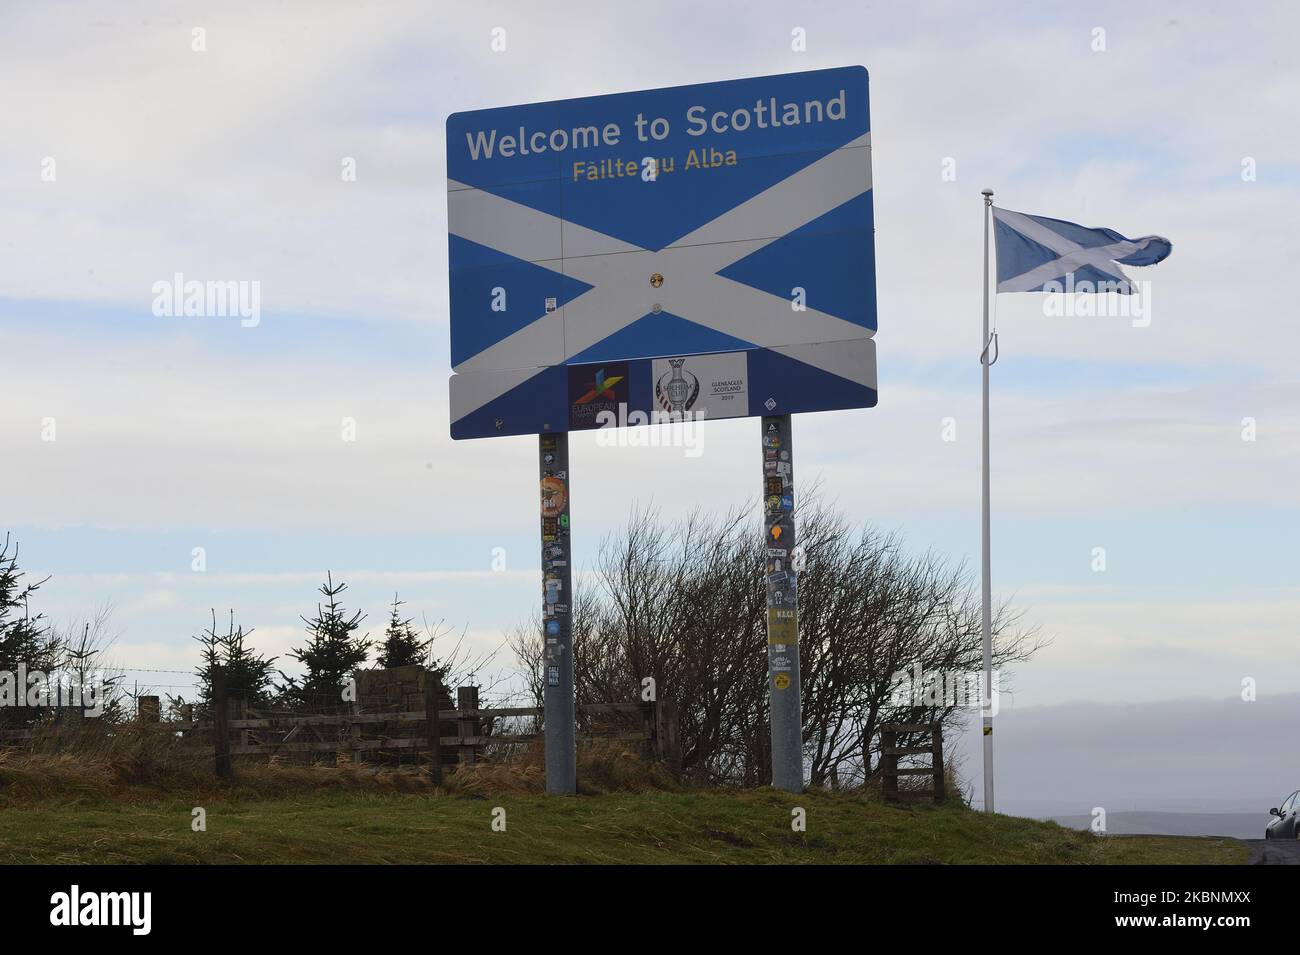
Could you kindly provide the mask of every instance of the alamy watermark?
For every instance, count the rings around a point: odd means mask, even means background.
[[[239,317],[241,327],[256,327],[260,322],[260,281],[254,280],[205,281],[187,280],[182,273],[177,272],[172,279],[155,282],[152,287],[153,296],[152,313],[158,317]]]
[[[984,689],[984,674],[980,671],[925,671],[919,661],[909,670],[893,672],[891,680],[893,684],[892,703],[897,706],[940,708],[950,707],[980,709],[987,715],[996,716],[999,708],[1000,686],[999,671],[993,670],[990,676],[991,691],[986,704]]]
[[[637,410],[629,411],[626,403],[620,401],[617,412],[604,408],[594,416],[597,427],[596,442],[599,447],[680,447],[685,449],[685,456],[689,458],[701,457],[703,451],[703,430],[700,426],[708,414],[704,409],[697,412],[656,410],[649,412]],[[642,425],[679,425],[673,428],[644,429]]]
[[[103,673],[62,673],[48,674],[39,670],[28,670],[25,664],[20,663],[16,671],[0,670],[0,707],[19,708],[23,707],[42,708],[66,707],[83,709],[85,716],[93,718],[102,716],[106,702],[106,681]]]
[[[130,927],[134,936],[150,935],[151,930],[152,893],[147,891],[116,892],[106,891],[84,891],[74,883],[67,892],[57,892],[51,895],[50,925],[58,927],[94,926],[117,926]]]
[[[1089,280],[1074,281],[1074,272],[1064,275],[1064,281],[1052,280],[1044,284],[1043,311],[1046,317],[1130,318],[1133,328],[1145,328],[1151,324],[1152,284],[1148,281],[1135,282],[1108,280],[1094,282]]]

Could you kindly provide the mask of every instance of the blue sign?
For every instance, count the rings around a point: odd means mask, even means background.
[[[446,121],[451,325],[451,434],[458,438],[616,427],[691,417],[716,418],[875,406],[875,277],[867,70],[861,67],[844,68],[458,113]]]

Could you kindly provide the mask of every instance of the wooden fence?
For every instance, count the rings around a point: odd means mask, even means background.
[[[946,784],[943,753],[942,728],[939,722],[922,723],[901,723],[883,724],[879,727],[883,795],[886,802],[897,803],[907,799],[942,801],[946,798]],[[932,779],[932,789],[899,788],[899,777],[928,776]],[[900,756],[931,755],[931,766],[899,769]],[[899,746],[899,736],[929,736],[929,743],[905,746]]]
[[[210,737],[216,773],[226,779],[233,774],[233,757],[291,755],[334,754],[339,762],[365,759],[361,754],[384,753],[426,761],[439,782],[446,764],[474,763],[487,753],[532,744],[538,732],[495,732],[504,720],[532,717],[536,726],[544,711],[535,707],[479,707],[478,687],[459,687],[455,707],[448,709],[436,705],[448,699],[433,673],[424,673],[419,709],[364,712],[354,703],[353,712],[325,714],[261,711],[248,707],[241,698],[228,694],[222,673],[213,673],[213,720],[161,720],[156,698],[138,708],[137,723],[172,735]],[[649,756],[664,763],[674,775],[681,771],[676,705],[668,702],[591,704],[578,706],[579,746],[599,740],[641,744]],[[0,743],[39,740],[47,731],[40,728],[0,731]]]
[[[537,738],[537,733],[493,733],[480,729],[486,722],[509,717],[542,717],[542,709],[530,707],[503,707],[485,708],[469,707],[438,711],[435,718],[425,711],[318,715],[287,714],[225,720],[224,732],[218,719],[216,735],[226,737],[228,756],[271,755],[282,753],[348,753],[418,751],[437,755],[439,764],[445,762],[449,752],[454,762],[473,763],[487,747],[503,744],[529,744]],[[622,733],[594,732],[579,735],[579,743],[601,740],[650,743],[655,757],[671,764],[680,762],[676,749],[676,715],[669,703],[613,703],[577,706],[579,721],[595,716],[619,716],[635,718],[641,725],[637,730]],[[410,735],[371,735],[367,729],[381,726],[409,727]],[[428,731],[436,719],[441,726],[453,721],[457,728],[454,734],[434,736]],[[179,724],[168,724],[178,731],[207,729],[206,723]],[[241,737],[239,742],[228,742],[232,733]]]

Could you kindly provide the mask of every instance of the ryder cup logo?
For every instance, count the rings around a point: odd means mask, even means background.
[[[700,384],[698,377],[683,369],[685,358],[669,359],[671,371],[661,376],[655,384],[656,401],[663,410],[671,413],[688,411],[692,408],[699,396]]]

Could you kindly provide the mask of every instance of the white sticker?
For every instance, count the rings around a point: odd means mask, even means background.
[[[652,363],[655,408],[660,412],[702,414],[708,418],[741,417],[749,414],[746,353],[738,352],[656,359]]]

